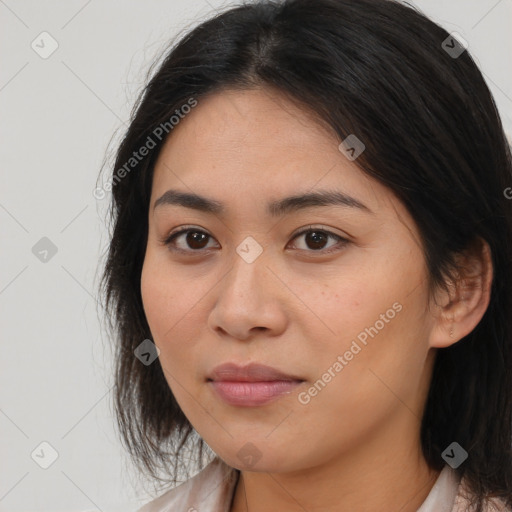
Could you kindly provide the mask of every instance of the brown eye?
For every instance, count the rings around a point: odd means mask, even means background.
[[[190,231],[186,233],[185,241],[189,248],[200,249],[204,248],[207,244],[208,239],[208,235],[203,232],[194,231]]]
[[[308,252],[318,252],[322,254],[326,254],[340,249],[349,243],[349,240],[331,232],[322,229],[310,227],[309,229],[304,230],[296,235],[293,240],[303,237],[305,247],[299,247],[300,250]],[[328,246],[329,240],[330,239],[338,242]]]
[[[304,247],[299,247],[299,250],[312,253],[317,252],[321,254],[327,254],[339,250],[349,243],[349,240],[331,232],[322,229],[310,227],[294,236],[293,240],[303,237],[304,243]],[[185,253],[200,253],[205,252],[209,249],[208,244],[210,240],[214,240],[212,236],[201,230],[194,228],[187,228],[174,233],[161,241],[164,245],[168,246],[170,250]],[[333,244],[329,245],[329,240],[334,240]]]
[[[212,237],[207,233],[201,230],[188,228],[189,229],[183,229],[170,235],[170,236],[161,242],[172,250],[180,252],[201,252],[206,248],[209,241]]]
[[[321,231],[311,231],[306,233],[305,238],[306,243],[308,247],[316,250],[318,249],[322,249],[327,242],[329,237],[328,235]]]

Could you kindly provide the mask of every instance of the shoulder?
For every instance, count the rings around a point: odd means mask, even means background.
[[[452,512],[468,512],[472,510],[471,505],[471,498],[472,494],[465,478],[462,478],[457,489],[457,493]],[[483,512],[512,512],[511,508],[506,506],[503,500],[499,498],[489,498],[483,502]]]
[[[206,467],[193,477],[143,506],[136,512],[171,512],[175,511],[186,512],[215,512],[226,509],[226,504],[230,503],[238,478],[239,472],[222,461],[219,457],[215,457]]]

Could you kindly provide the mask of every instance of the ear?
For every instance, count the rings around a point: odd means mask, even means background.
[[[433,317],[433,325],[429,337],[429,346],[435,348],[444,348],[452,345],[474,330],[483,316],[489,304],[493,275],[492,259],[489,245],[483,240],[479,238],[475,244],[465,252],[458,255],[457,260],[459,267],[455,279],[447,282],[448,291],[440,289],[436,291],[430,310]]]

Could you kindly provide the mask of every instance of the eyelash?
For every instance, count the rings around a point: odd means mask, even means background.
[[[300,249],[300,251],[323,254],[324,255],[340,250],[351,241],[336,234],[322,228],[311,226],[309,226],[305,229],[296,233],[292,236],[292,240],[294,240],[300,236],[312,232],[319,232],[338,240],[338,247],[334,246],[326,250],[321,249],[315,250]],[[160,242],[174,252],[187,253],[203,253],[209,250],[208,249],[186,250],[178,248],[172,246],[173,241],[179,236],[190,232],[201,233],[206,235],[211,238],[214,238],[203,230],[192,227],[187,227],[175,232],[172,232],[167,236],[160,240]]]

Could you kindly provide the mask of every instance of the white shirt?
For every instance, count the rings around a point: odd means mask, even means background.
[[[224,463],[219,457],[215,457],[204,469],[190,479],[140,508],[137,512],[229,512],[239,473],[233,468]],[[457,473],[447,464],[443,469],[426,499],[416,512],[468,512],[467,489],[464,483],[460,481]],[[512,512],[504,507],[503,503],[495,499],[483,509],[487,512]]]

